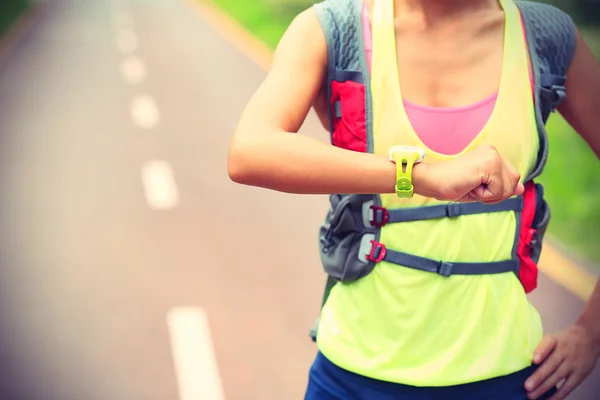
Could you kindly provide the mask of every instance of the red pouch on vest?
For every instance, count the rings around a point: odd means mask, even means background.
[[[537,287],[538,273],[538,263],[541,252],[543,237],[550,218],[550,213],[549,208],[543,197],[543,187],[531,181],[525,184],[525,191],[523,195],[524,201],[523,210],[521,216],[521,226],[518,247],[518,257],[520,262],[519,277],[526,293],[529,293]]]
[[[336,101],[339,104],[341,115],[337,117],[333,111],[333,127],[332,144],[338,147],[359,152],[367,152],[365,96],[365,86],[361,83],[348,80],[344,82],[333,81],[331,85],[331,91],[330,108],[334,111]]]

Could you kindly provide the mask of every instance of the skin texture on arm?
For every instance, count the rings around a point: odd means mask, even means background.
[[[327,111],[328,109],[326,93],[325,86],[322,86],[318,93],[318,94],[313,103],[313,108],[318,117],[320,122],[324,129],[329,130],[329,120]]]
[[[325,39],[315,11],[311,8],[296,17],[282,38],[275,52],[272,68],[267,77],[252,97],[242,115],[230,145],[228,165],[229,175],[232,180],[239,183],[292,193],[309,194],[350,193],[394,193],[395,166],[383,157],[344,150],[297,133],[313,104],[317,101],[323,120],[323,97],[318,98],[327,69],[327,49]],[[422,168],[415,168],[415,174]]]
[[[585,141],[600,159],[600,64],[579,32],[577,32],[577,45],[571,66],[568,72],[566,84],[567,98],[558,108],[559,112],[572,127]]]
[[[540,395],[564,380],[559,390],[550,400],[565,399],[591,373],[600,355],[600,281],[598,281],[583,313],[575,324],[565,331],[545,336],[534,353],[533,360],[535,364],[541,364],[537,371],[525,383],[531,399],[537,399]],[[567,77],[567,100],[557,109],[569,123],[588,144],[598,157],[600,156],[600,65],[578,31],[576,50]]]

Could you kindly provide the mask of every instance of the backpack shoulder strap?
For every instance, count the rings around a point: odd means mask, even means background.
[[[363,0],[325,0],[314,5],[320,24],[325,36],[328,52],[328,67],[326,87],[328,101],[331,97],[331,83],[335,80],[342,81],[351,74],[362,75],[361,80],[365,81],[369,78],[365,75],[366,61],[364,54],[364,39],[362,35],[362,8]],[[333,119],[335,110],[329,113],[330,127],[330,132],[333,132]]]
[[[545,126],[549,116],[555,110],[557,106],[565,100],[567,95],[565,85],[568,70],[572,60],[576,45],[576,27],[570,16],[561,10],[551,5],[528,1],[515,1],[521,13],[526,33],[534,77],[536,112],[536,119],[540,136],[540,152],[537,165],[535,169],[526,180],[530,180],[536,177],[541,173],[548,155],[548,141]]]
[[[328,103],[332,97],[331,88],[334,81],[344,82],[348,79],[360,81],[365,85],[365,110],[367,121],[371,120],[371,101],[369,68],[364,50],[363,24],[362,15],[364,0],[324,0],[313,6],[316,11],[321,27],[325,36],[328,52],[328,68],[326,82],[326,96]],[[332,289],[338,282],[330,276],[327,276],[322,302],[324,306]],[[333,124],[334,118],[339,117],[341,110],[337,102],[328,114],[331,135],[334,131]],[[309,334],[316,341],[320,318],[317,318]],[[371,123],[367,122],[368,130]],[[368,149],[373,146],[370,142]]]

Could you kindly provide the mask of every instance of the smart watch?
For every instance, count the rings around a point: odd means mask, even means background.
[[[395,191],[398,198],[412,198],[414,194],[414,187],[412,183],[412,170],[414,165],[423,161],[425,157],[425,151],[419,147],[409,146],[392,146],[388,152],[388,158],[396,164],[396,180]]]

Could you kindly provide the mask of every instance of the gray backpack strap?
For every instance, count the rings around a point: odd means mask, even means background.
[[[548,155],[548,140],[545,125],[551,112],[555,111],[556,107],[566,99],[566,93],[565,84],[568,70],[572,60],[576,45],[576,27],[570,16],[556,7],[546,4],[528,1],[515,1],[521,13],[525,27],[535,83],[536,120],[540,139],[540,149],[536,168],[525,180],[532,180],[541,174]]]
[[[336,80],[342,82],[349,79],[359,81],[365,85],[366,102],[365,106],[368,132],[367,137],[368,142],[367,151],[371,153],[373,149],[372,136],[372,113],[369,69],[364,49],[364,41],[362,21],[363,0],[325,0],[314,5],[320,24],[325,36],[328,50],[327,100],[331,99],[331,83]],[[329,112],[330,132],[333,132],[333,118],[342,112],[339,102],[334,107],[334,115]]]
[[[373,152],[372,127],[372,101],[369,68],[366,57],[365,51],[362,21],[363,0],[325,0],[314,5],[321,27],[325,36],[328,52],[328,67],[326,85],[326,95],[328,103],[332,97],[331,88],[333,81],[343,82],[347,80],[353,80],[362,83],[365,87],[365,105],[367,132],[367,152]],[[374,205],[379,203],[378,196],[363,196],[331,195],[332,204],[325,221],[320,230],[320,246],[323,265],[327,271],[328,266],[344,266],[347,256],[347,252],[358,251],[356,241],[348,242],[346,246],[336,246],[337,251],[328,253],[327,247],[333,228],[330,220],[343,211],[336,202],[344,200],[344,203],[355,203],[359,198],[364,202],[366,197],[371,200]],[[333,134],[333,123],[335,117],[339,118],[343,112],[339,101],[328,114],[330,126],[330,133]],[[337,280],[328,274],[324,290],[322,304],[324,305],[332,288],[337,284]],[[352,225],[353,219],[356,223],[363,216],[354,206],[351,213],[346,213],[344,221]],[[318,317],[309,334],[316,341],[319,322]],[[366,270],[372,269],[374,264],[364,260]],[[371,237],[377,238],[379,234],[372,232]]]

